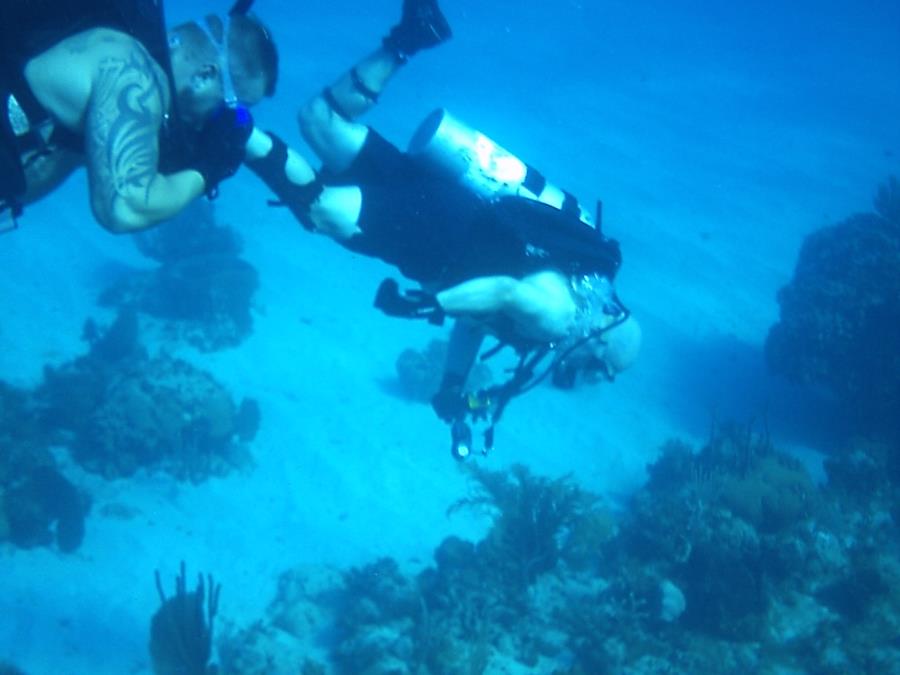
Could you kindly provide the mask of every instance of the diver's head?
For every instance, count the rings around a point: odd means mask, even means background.
[[[189,125],[198,126],[223,102],[251,106],[274,93],[278,71],[278,54],[269,32],[262,23],[252,16],[232,15],[222,18],[215,15],[209,15],[200,21],[181,24],[169,31],[169,44],[174,82],[180,114]]]
[[[572,388],[580,378],[589,382],[610,381],[633,364],[640,351],[642,336],[639,324],[617,297],[610,281],[601,275],[591,275],[572,280],[573,295],[578,306],[578,313],[574,329],[565,343],[559,347],[562,351],[553,369],[553,383],[560,388]]]
[[[554,367],[552,379],[554,385],[561,388],[573,388],[578,381],[590,382],[613,381],[617,375],[630,367],[636,360],[641,347],[642,335],[639,323],[633,316],[629,315],[594,337],[582,338],[583,344],[577,346],[557,361]]]
[[[595,347],[594,357],[603,362],[603,367],[610,379],[631,367],[635,362],[640,352],[642,341],[642,332],[639,323],[630,313],[624,320],[614,325],[600,337]]]

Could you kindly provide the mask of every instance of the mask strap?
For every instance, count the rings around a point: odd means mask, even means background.
[[[223,36],[221,41],[216,39],[209,25],[207,19],[198,24],[218,51],[219,68],[222,82],[224,103],[231,108],[236,108],[239,103],[235,90],[230,70],[228,54],[228,39],[230,28],[230,15],[225,15],[223,22]]]

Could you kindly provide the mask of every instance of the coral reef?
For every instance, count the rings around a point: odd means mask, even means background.
[[[845,446],[832,452],[827,458],[824,464],[830,486],[841,493],[842,499],[853,500],[863,504],[871,502],[874,497],[882,498],[890,494],[900,486],[900,442],[873,441],[865,438],[857,438]]]
[[[211,657],[214,620],[217,612],[221,585],[214,583],[210,575],[204,584],[204,577],[200,574],[195,591],[188,593],[184,562],[182,561],[179,574],[176,578],[176,593],[167,599],[158,570],[155,577],[161,606],[153,616],[151,622],[149,650],[155,675],[212,675],[217,672],[217,668],[209,663]]]
[[[8,540],[16,546],[23,548],[56,545],[62,552],[72,552],[80,546],[85,533],[85,519],[90,507],[90,500],[86,493],[74,486],[57,468],[57,462],[48,449],[48,439],[40,424],[30,393],[0,383],[0,541]]]
[[[503,473],[471,469],[475,494],[450,508],[486,508],[493,520],[485,537],[476,543],[449,536],[436,548],[433,564],[415,573],[405,572],[396,561],[384,558],[337,575],[312,576],[308,570],[285,572],[267,618],[227,640],[233,663],[247,663],[253,654],[278,652],[293,655],[273,668],[224,669],[228,673],[297,672],[375,675],[539,672],[555,675],[599,675],[627,673],[709,674],[800,672],[834,675],[851,672],[897,672],[900,654],[900,553],[897,512],[900,486],[884,479],[873,489],[856,482],[857,476],[883,472],[889,453],[869,444],[845,452],[854,462],[831,462],[828,485],[815,485],[797,462],[775,448],[766,434],[747,425],[715,425],[707,442],[697,451],[682,442],[669,442],[648,470],[649,480],[615,518],[568,477],[554,480],[534,476],[520,466]],[[327,649],[327,657],[313,662],[306,658],[310,636]]]
[[[62,442],[70,446],[76,461],[90,471],[109,477],[128,476],[141,467],[166,471],[179,479],[199,482],[211,475],[221,475],[248,462],[248,456],[243,443],[252,439],[259,422],[258,408],[252,400],[236,405],[227,391],[211,376],[182,360],[165,355],[150,357],[138,342],[137,319],[133,311],[124,311],[105,334],[94,326],[86,332],[92,345],[89,354],[56,368],[47,368],[43,383],[37,391],[45,427],[55,431]]]
[[[732,424],[714,430],[708,443],[696,454],[679,442],[665,445],[661,458],[650,468],[647,486],[635,495],[617,544],[618,554],[649,563],[667,561],[661,572],[685,593],[686,605],[683,621],[690,627],[722,637],[750,639],[760,632],[764,619],[764,591],[769,551],[780,549],[780,537],[790,538],[815,507],[816,487],[796,461],[775,450],[766,436]]]
[[[53,465],[54,461],[47,448],[46,434],[40,425],[38,415],[29,392],[12,387],[0,380],[0,488],[36,467]]]
[[[72,552],[80,546],[85,532],[85,518],[90,506],[90,500],[52,466],[36,467],[21,478],[10,483],[2,494],[2,501],[9,537],[13,544],[22,548],[50,545],[54,541],[62,552]]]
[[[302,675],[326,675],[331,671],[307,656],[307,645],[293,635],[282,630],[273,625],[259,621],[247,628],[228,635],[219,641],[220,675],[265,675],[295,673]]]
[[[218,643],[222,675],[269,675],[273,673],[300,673],[304,675],[326,675],[332,672],[314,657],[321,652],[323,662],[325,654],[321,646],[326,613],[331,624],[334,606],[341,601],[333,590],[341,586],[344,575],[340,571],[325,567],[312,567],[287,571],[279,577],[277,594],[268,611],[269,620],[255,622],[247,628],[227,632]]]
[[[812,233],[803,242],[792,281],[779,291],[780,321],[771,328],[765,347],[767,360],[772,370],[799,382],[825,385],[835,392],[858,421],[860,427],[900,438],[900,216],[900,183],[893,178],[879,190],[875,203],[876,213],[857,214],[838,224]]]
[[[157,268],[147,271],[134,271],[103,292],[100,299],[102,305],[133,309],[161,321],[163,332],[174,339],[186,341],[204,352],[237,345],[252,332],[251,303],[258,285],[258,274],[251,265],[239,257],[241,245],[233,229],[215,224],[211,207],[199,204],[176,220],[136,237],[139,250],[161,263]]]
[[[196,200],[176,217],[154,228],[142,231],[134,235],[133,240],[139,251],[144,255],[164,265],[206,255],[239,256],[242,250],[242,243],[236,231],[232,227],[220,225],[216,222],[213,204],[205,200]]]
[[[649,468],[649,483],[636,494],[621,523],[620,535],[608,545],[601,569],[612,581],[611,588],[622,582],[631,590],[623,595],[640,610],[630,616],[632,641],[620,639],[615,647],[626,654],[625,662],[641,653],[656,653],[682,669],[673,672],[748,672],[778,666],[808,672],[865,672],[867,660],[858,653],[861,636],[854,631],[886,635],[887,617],[900,624],[900,598],[884,594],[897,563],[897,547],[887,542],[897,523],[883,514],[890,497],[878,497],[880,517],[848,518],[845,510],[859,509],[861,501],[848,501],[845,489],[835,485],[816,487],[796,462],[773,448],[766,435],[730,425],[715,429],[708,443],[697,454],[681,443],[667,444],[659,460]],[[666,578],[684,593],[684,610],[673,627],[651,631],[656,605],[646,600],[647,574],[654,580]],[[571,628],[580,634],[584,654],[606,649],[604,659],[612,653],[609,645],[589,635],[613,625],[601,612],[590,612]],[[663,643],[648,645],[647,638],[663,635]]]
[[[384,558],[329,579],[325,589],[287,572],[279,586],[279,598],[273,603],[269,628],[254,626],[254,635],[302,636],[316,631],[328,639],[331,672],[359,675],[430,673],[438,674],[508,672],[502,668],[534,669],[539,672],[564,649],[564,637],[552,628],[552,612],[563,603],[559,597],[548,603],[561,584],[552,571],[566,567],[564,559],[583,560],[585,541],[600,541],[612,534],[608,516],[597,517],[602,511],[595,497],[578,489],[569,478],[552,480],[535,477],[519,465],[510,474],[471,469],[477,493],[450,508],[487,508],[494,521],[486,538],[476,544],[450,536],[435,550],[435,564],[413,576],[403,573],[395,560]],[[242,643],[249,639],[245,634],[229,640],[227,650],[233,663],[246,663]],[[312,606],[320,608],[317,620],[310,620]],[[243,672],[225,662],[225,672]],[[298,658],[290,666],[297,671],[302,663]]]
[[[343,591],[337,599],[336,615],[337,647],[332,655],[339,673],[384,673],[405,669],[404,664],[414,663],[418,655],[414,653],[414,642],[412,638],[416,617],[419,612],[419,599],[414,582],[401,574],[395,560],[382,559],[362,568],[349,570],[343,577]]]
[[[0,447],[7,448],[11,446],[28,445],[30,448],[41,444],[42,438],[42,433],[28,392],[11,386],[0,380]]]
[[[477,554],[487,567],[494,570],[510,584],[524,590],[540,575],[554,568],[577,523],[583,527],[585,519],[590,516],[595,523],[597,497],[588,494],[577,487],[569,476],[553,480],[533,476],[523,465],[513,465],[508,473],[485,470],[476,464],[470,464],[468,469],[479,487],[479,494],[459,501],[450,508],[451,513],[460,508],[487,507],[493,514],[493,525],[486,539],[478,545]]]

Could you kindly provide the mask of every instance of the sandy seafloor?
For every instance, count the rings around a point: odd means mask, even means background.
[[[449,45],[415,59],[385,94],[370,122],[402,145],[429,110],[442,105],[499,141],[587,202],[604,198],[606,232],[620,240],[625,257],[618,290],[645,326],[645,350],[638,365],[614,384],[567,393],[542,387],[511,405],[498,431],[498,448],[485,463],[496,469],[521,461],[542,476],[572,472],[582,485],[618,500],[639,485],[661,443],[672,436],[702,441],[713,415],[745,421],[766,417],[777,443],[815,462],[835,434],[827,401],[766,376],[760,347],[777,314],[776,290],[789,279],[801,240],[812,230],[869,207],[877,183],[900,171],[900,12],[894,3],[770,2],[714,8],[707,3],[443,1],[457,35]],[[444,510],[468,488],[449,455],[447,431],[428,408],[391,394],[395,357],[404,347],[422,347],[442,330],[383,317],[370,308],[374,287],[389,269],[306,233],[282,210],[266,207],[267,192],[247,171],[225,185],[216,206],[219,219],[241,229],[247,258],[260,273],[253,336],[238,348],[204,356],[187,348],[179,354],[211,372],[237,396],[259,399],[263,422],[252,448],[256,469],[194,487],[157,474],[109,482],[66,468],[95,498],[85,540],[74,554],[0,547],[0,656],[31,673],[115,674],[148,672],[148,619],[158,606],[152,571],[158,567],[170,581],[181,560],[222,580],[222,624],[246,625],[263,615],[281,571],[299,565],[354,565],[389,554],[411,569],[428,563],[432,549],[450,532],[477,536],[483,524]],[[60,364],[84,352],[80,328],[86,318],[110,319],[94,302],[99,291],[126,268],[147,265],[128,238],[109,235],[91,221],[82,174],[77,174],[58,192],[29,210],[20,230],[0,238],[0,378],[19,386],[35,386],[45,364]],[[297,143],[296,106],[374,45],[397,14],[396,2],[259,0],[258,9],[282,44],[283,69],[277,98],[256,110],[258,123]],[[168,3],[171,20],[221,7],[197,2]],[[104,504],[121,504],[139,512],[131,521],[100,515]]]

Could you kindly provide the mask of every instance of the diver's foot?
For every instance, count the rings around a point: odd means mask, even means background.
[[[436,46],[452,37],[452,31],[448,22],[438,6],[437,0],[404,0],[401,20],[383,40],[384,46],[402,63],[419,51]]]

